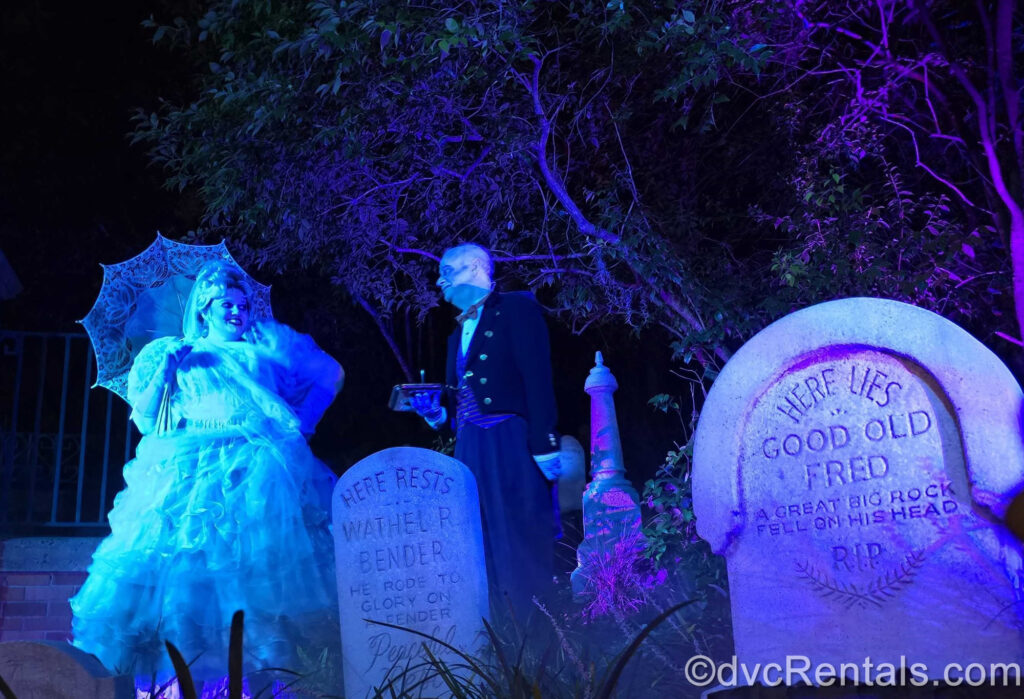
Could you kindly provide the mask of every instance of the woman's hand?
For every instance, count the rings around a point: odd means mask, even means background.
[[[177,370],[184,358],[192,351],[192,345],[182,345],[176,349],[168,352],[162,360],[157,369],[157,373],[160,377],[163,384],[169,384],[175,380]]]
[[[192,346],[172,338],[161,338],[149,344],[136,359],[137,364],[132,367],[130,385],[134,380],[134,388],[129,391],[131,404],[133,409],[132,417],[143,434],[151,433],[155,428],[162,398],[174,385],[176,374],[182,361],[192,351]]]

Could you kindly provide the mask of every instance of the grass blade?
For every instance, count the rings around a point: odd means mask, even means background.
[[[165,645],[177,675],[179,687],[182,699],[198,699],[193,679],[188,665],[179,651],[170,641],[165,641]]]
[[[17,699],[13,691],[3,678],[4,677],[0,676],[0,691],[5,699]]]
[[[500,688],[498,682],[493,678],[479,665],[475,662],[473,658],[454,646],[429,634],[413,629],[384,622],[365,619],[363,621],[373,624],[411,633],[434,642],[451,651],[465,661],[475,674],[486,682],[496,694],[500,694]]]
[[[503,673],[507,679],[509,675],[509,668],[496,633],[490,623],[486,619],[482,619],[483,623],[488,634],[492,647],[494,648],[495,654]]]
[[[532,686],[534,695],[539,696],[540,689],[548,662],[555,649],[555,639],[552,637],[540,659],[538,670]]]
[[[422,647],[435,671],[441,678],[451,692],[451,696],[455,699],[464,699],[467,697],[460,684],[458,679],[447,665],[436,657],[430,650],[426,643],[422,643]]]
[[[228,693],[229,699],[242,699],[242,686],[243,682],[242,667],[242,660],[244,621],[244,610],[238,610],[233,615],[231,623],[228,657],[228,670],[229,682]]]
[[[627,648],[623,650],[619,657],[595,695],[595,699],[610,699],[611,693],[627,663],[643,641],[655,628],[677,611],[697,601],[698,600],[689,600],[673,606],[656,617],[633,639]]]

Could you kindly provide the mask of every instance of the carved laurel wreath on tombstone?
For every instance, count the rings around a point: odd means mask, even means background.
[[[903,563],[876,578],[864,587],[860,587],[856,584],[839,581],[820,571],[809,562],[795,564],[801,580],[805,580],[820,597],[837,601],[849,609],[853,607],[866,608],[873,606],[880,607],[912,582],[925,557],[923,552],[912,551],[907,554]]]

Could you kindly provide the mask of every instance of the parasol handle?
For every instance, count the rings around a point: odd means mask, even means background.
[[[176,428],[171,415],[171,399],[176,381],[175,379],[177,368],[181,362],[193,349],[192,345],[184,344],[168,358],[174,368],[170,380],[165,381],[163,385],[156,423],[156,433],[161,435],[169,433]]]
[[[173,428],[171,421],[171,412],[170,408],[172,389],[172,382],[165,382],[162,389],[162,393],[156,423],[156,433],[159,435],[168,434]]]

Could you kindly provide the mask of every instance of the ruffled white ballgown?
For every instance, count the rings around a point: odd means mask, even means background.
[[[311,359],[324,356],[310,338],[277,323],[261,323],[250,330],[251,342],[216,343],[199,339],[180,365],[170,405],[171,431],[144,435],[135,458],[124,467],[125,489],[116,496],[110,516],[111,533],[96,550],[86,583],[72,600],[74,645],[97,656],[111,670],[143,677],[166,678],[174,673],[163,642],[168,639],[180,649],[198,680],[225,676],[230,621],[235,610],[245,610],[245,663],[247,671],[270,667],[294,667],[296,647],[338,633],[333,549],[328,513],[334,474],[313,456],[305,440],[333,395],[330,377],[311,375],[310,369],[324,364]],[[143,348],[131,370],[128,391],[132,407],[157,373],[159,360],[182,340],[162,338]]]

